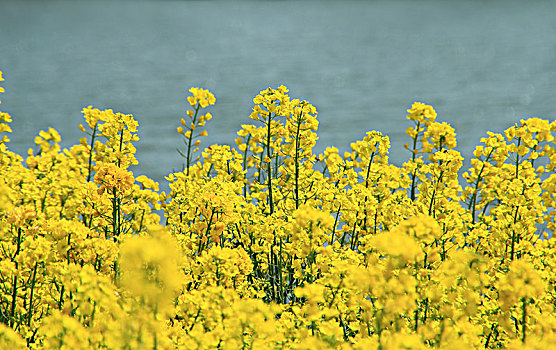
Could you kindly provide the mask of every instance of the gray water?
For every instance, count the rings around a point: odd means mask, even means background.
[[[391,160],[398,165],[409,156],[402,146],[407,140],[404,131],[409,125],[404,116],[414,100],[434,105],[440,121],[447,121],[456,128],[460,151],[467,157],[487,130],[501,131],[524,117],[535,116],[553,120],[556,116],[556,1],[458,1],[435,0],[389,1],[7,1],[0,1],[0,70],[5,71],[1,109],[14,117],[11,149],[25,154],[39,130],[53,127],[60,131],[65,148],[74,144],[81,135],[76,126],[83,121],[80,110],[87,105],[133,114],[140,124],[139,165],[134,171],[162,182],[165,175],[182,167],[182,159],[175,150],[184,146],[176,130],[187,106],[185,99],[190,86],[209,88],[217,96],[217,104],[211,109],[214,119],[207,124],[209,135],[202,144],[232,144],[240,125],[248,123],[253,98],[260,90],[282,84],[290,87],[290,96],[308,100],[318,108],[320,123],[318,152],[333,144],[344,152],[368,130],[380,130],[390,136],[392,143]]]

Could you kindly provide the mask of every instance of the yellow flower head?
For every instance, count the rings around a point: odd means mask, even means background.
[[[98,191],[101,195],[106,189],[110,194],[115,189],[122,192],[126,192],[131,189],[134,182],[133,174],[132,173],[117,166],[118,165],[110,164],[103,163],[98,166],[98,169],[94,177],[95,182],[101,186]]]
[[[432,152],[434,148],[438,150],[443,149],[452,149],[457,146],[455,129],[445,122],[440,123],[436,122],[432,122],[428,127],[424,134],[423,147],[423,153],[427,153]]]
[[[429,126],[431,124],[435,121],[437,114],[433,107],[420,102],[416,102],[412,105],[411,109],[407,110],[408,114],[407,119],[416,121],[423,125]]]
[[[194,96],[189,96],[186,100],[190,103],[191,107],[195,107],[198,104],[201,108],[205,108],[210,105],[214,105],[216,101],[215,97],[209,90],[196,87],[193,87],[188,90]]]
[[[161,311],[168,311],[160,308],[170,307],[174,293],[179,287],[181,283],[178,263],[181,259],[176,240],[164,230],[157,230],[152,232],[150,237],[131,237],[122,244],[120,250],[120,263],[122,274],[121,281],[122,285],[136,296],[143,297],[146,304]]]
[[[514,304],[522,298],[528,298],[539,299],[544,293],[545,285],[538,271],[534,269],[531,263],[523,260],[513,260],[509,267],[509,271],[501,277],[497,284],[500,297],[500,299],[504,305],[509,306]]]

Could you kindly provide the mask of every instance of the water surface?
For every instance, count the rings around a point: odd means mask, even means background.
[[[2,108],[14,117],[11,148],[24,154],[38,131],[52,126],[61,132],[64,146],[70,146],[81,136],[76,126],[83,121],[80,110],[88,105],[134,114],[140,125],[137,174],[146,174],[159,181],[173,169],[181,169],[182,161],[176,150],[184,145],[175,130],[187,107],[185,99],[189,86],[209,88],[217,96],[217,105],[212,108],[214,119],[208,123],[209,136],[203,144],[231,144],[240,125],[247,123],[254,95],[269,86],[287,85],[292,96],[308,100],[318,108],[320,123],[318,152],[331,144],[343,151],[372,128],[390,135],[392,143],[391,160],[398,165],[409,156],[402,146],[407,141],[405,112],[415,100],[433,104],[441,120],[452,124],[458,133],[459,150],[467,157],[487,130],[500,131],[525,117],[536,116],[554,120],[556,113],[556,1],[445,1],[441,0],[405,1],[213,1],[4,1],[0,2],[0,68],[4,73]]]

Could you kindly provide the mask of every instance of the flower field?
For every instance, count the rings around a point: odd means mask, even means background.
[[[192,87],[187,98],[188,112],[175,124],[185,143],[180,149],[185,169],[168,175],[170,193],[160,192],[159,184],[145,176],[135,176],[129,168],[137,163],[138,124],[131,115],[88,107],[83,109],[82,139],[68,150],[60,147],[61,136],[53,129],[40,131],[27,155],[10,152],[11,116],[0,111],[0,349],[392,349],[550,349],[556,342],[556,264],[554,231],[556,210],[556,123],[536,118],[522,120],[501,133],[489,132],[475,149],[467,170],[456,147],[456,133],[449,124],[437,121],[433,107],[416,101],[407,112],[408,160],[400,166],[389,164],[389,138],[378,131],[369,131],[344,154],[329,146],[322,155],[312,152],[318,138],[317,109],[306,101],[291,97],[286,86],[262,90],[255,98],[250,121],[237,132],[236,147],[214,145],[199,151],[216,98],[207,90]]]

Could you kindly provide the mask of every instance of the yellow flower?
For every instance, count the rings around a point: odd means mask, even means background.
[[[160,312],[170,312],[172,296],[180,285],[179,262],[181,258],[175,240],[164,230],[160,229],[151,233],[151,237],[131,237],[125,240],[120,249],[121,282],[122,286],[137,296],[142,297],[147,305]]]
[[[414,102],[411,109],[407,110],[408,116],[407,114],[407,119],[416,121],[423,125],[429,125],[434,122],[437,115],[433,107],[420,102]]]
[[[500,296],[500,299],[505,306],[508,307],[517,303],[522,298],[531,298],[537,300],[542,297],[545,291],[545,284],[539,275],[538,271],[533,268],[529,262],[522,260],[513,260],[509,267],[509,272],[501,277],[497,284]]]

